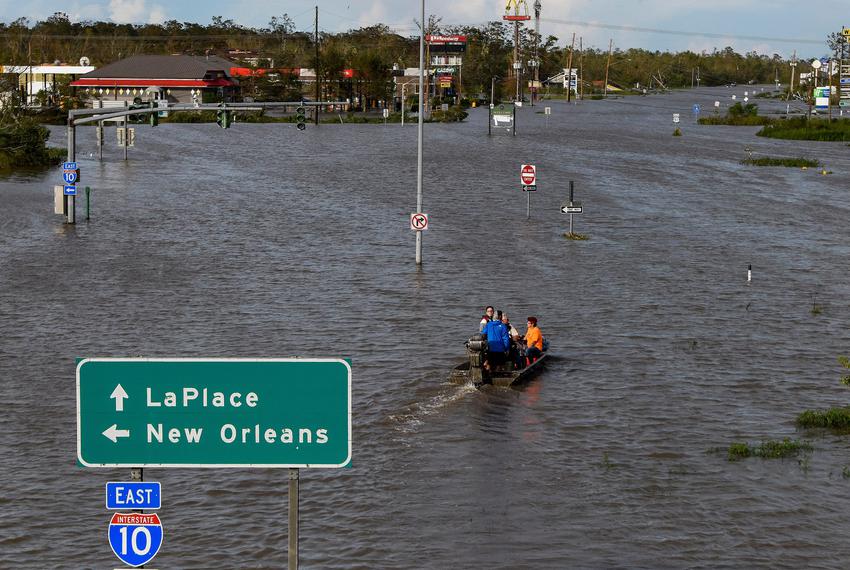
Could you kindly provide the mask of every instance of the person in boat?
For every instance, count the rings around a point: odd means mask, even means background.
[[[493,319],[486,324],[484,328],[484,333],[487,337],[488,350],[487,365],[486,367],[490,369],[501,364],[506,361],[510,348],[510,335],[507,327],[499,320]]]
[[[493,320],[495,310],[493,306],[487,306],[485,309],[485,313],[481,319],[479,326],[479,332],[484,334],[484,330],[487,323]]]
[[[508,330],[509,336],[513,342],[516,342],[520,337],[518,330],[510,323],[508,315],[504,312],[501,317],[501,322],[505,325]]]
[[[543,347],[543,337],[541,332],[537,325],[537,318],[533,316],[529,316],[527,320],[527,330],[524,336],[526,345],[526,357],[528,360],[529,365],[542,355]]]
[[[504,324],[508,331],[510,342],[509,356],[512,363],[514,363],[514,367],[518,369],[523,367],[522,365],[521,356],[520,335],[518,331],[510,322],[507,313],[503,313],[500,321]]]

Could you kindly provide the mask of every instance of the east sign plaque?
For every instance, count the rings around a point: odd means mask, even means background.
[[[206,359],[86,358],[78,362],[76,376],[77,398],[77,459],[84,467],[211,467],[333,468],[346,466],[351,460],[351,368],[348,361],[337,359]]]

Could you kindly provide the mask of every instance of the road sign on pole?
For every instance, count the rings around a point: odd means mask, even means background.
[[[110,522],[108,534],[110,545],[116,556],[124,563],[135,567],[142,566],[154,558],[162,545],[163,533],[161,522],[157,514],[125,513],[114,513]]]
[[[132,481],[128,482],[106,482],[106,508],[112,510],[156,510],[161,508],[161,486],[159,482],[151,482]]]
[[[568,202],[561,205],[561,212],[567,214],[582,214],[582,207],[581,202]]]
[[[523,164],[521,167],[521,182],[523,186],[536,186],[536,166],[529,164]]]
[[[428,229],[429,219],[428,214],[422,213],[411,213],[410,218],[410,226],[411,230],[418,231],[423,231]]]
[[[64,185],[63,190],[63,194],[66,196],[76,196],[77,194],[76,186],[74,185]]]
[[[347,361],[336,359],[198,359],[93,358],[81,360],[77,366],[77,454],[79,462],[86,467],[263,467],[290,468],[313,467],[332,468],[345,466],[351,459],[351,368]]]

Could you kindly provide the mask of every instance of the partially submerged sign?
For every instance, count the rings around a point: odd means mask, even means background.
[[[286,468],[317,467],[332,468],[345,466],[351,459],[351,367],[346,361],[337,359],[197,359],[91,358],[81,360],[77,366],[77,454],[79,462],[86,467],[271,467]]]
[[[507,109],[502,103],[492,109],[492,118],[494,126],[499,127],[505,127],[509,128],[512,127],[514,118],[514,112],[513,108]]]

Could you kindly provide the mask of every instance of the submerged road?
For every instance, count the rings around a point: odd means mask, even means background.
[[[52,214],[52,189],[59,171],[0,180],[0,450],[0,568],[115,567],[106,536],[110,514],[104,508],[104,482],[126,480],[128,470],[76,468],[75,358],[84,356],[345,357],[353,359],[353,469],[301,471],[301,561],[304,568],[637,568],[682,567],[841,568],[850,556],[845,498],[850,487],[847,437],[796,432],[796,414],[847,403],[837,357],[850,351],[850,285],[847,281],[850,151],[845,144],[770,140],[754,137],[757,128],[696,126],[691,110],[697,102],[705,113],[754,87],[737,86],[569,105],[554,101],[547,128],[542,105],[520,110],[517,136],[486,136],[486,109],[473,109],[465,124],[426,125],[424,209],[430,216],[421,271],[414,264],[414,237],[407,224],[416,198],[416,126],[323,125],[298,132],[293,125],[140,125],[126,164],[110,130],[104,162],[97,163],[93,129],[78,134],[83,184],[93,186],[92,219],[69,227]],[[151,566],[166,568],[280,568],[286,566],[286,470],[146,470],[145,478],[162,482],[164,545]],[[507,311],[516,325],[535,314],[557,357],[544,374],[520,390],[460,388],[445,381],[488,303]],[[710,449],[785,437],[809,439],[815,450],[803,459],[730,461]],[[747,146],[758,156],[819,158],[830,171],[743,167]],[[584,209],[573,221],[588,242],[564,240],[569,219],[559,211],[571,179]],[[538,185],[528,221],[518,172],[523,162],[537,165]],[[785,109],[782,101],[758,100],[763,110]],[[680,113],[682,137],[673,137],[672,113]]]

